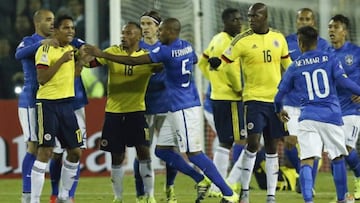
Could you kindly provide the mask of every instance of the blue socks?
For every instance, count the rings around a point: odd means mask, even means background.
[[[199,182],[203,180],[203,175],[198,172],[187,163],[181,155],[174,151],[170,149],[157,149],[156,147],[155,151],[155,155],[164,161],[169,165],[174,168],[175,168],[179,171],[191,177],[195,182]]]
[[[232,159],[233,163],[237,163],[236,162],[238,159],[241,153],[244,148],[244,145],[238,144],[234,144],[232,148]]]
[[[145,195],[144,186],[141,175],[140,176],[139,165],[139,160],[137,159],[135,159],[133,165],[134,175],[135,181],[136,195],[137,197]]]
[[[175,184],[174,183],[177,173],[178,172],[176,168],[172,166],[167,163],[166,164],[166,186],[170,186]]]
[[[300,177],[299,177],[301,188],[302,195],[305,202],[310,202],[313,200],[312,193],[313,184],[312,171],[312,167],[309,165],[302,165],[300,171]]]
[[[300,160],[298,156],[298,151],[296,147],[291,148],[293,149],[286,149],[285,147],[284,152],[285,154],[288,159],[293,166],[295,168],[297,173],[299,174],[300,166]]]
[[[51,195],[53,195],[57,196],[59,191],[59,184],[61,173],[62,162],[61,158],[60,160],[51,159],[50,162],[49,167],[50,173],[51,185],[52,191]]]
[[[349,165],[355,176],[356,177],[360,177],[360,162],[359,157],[356,151],[357,150],[352,149],[349,153],[349,155],[344,157],[346,158],[345,159],[348,165]]]
[[[217,170],[215,166],[211,160],[203,153],[201,152],[200,154],[189,156],[189,160],[202,170],[207,177],[219,188],[224,196],[230,196],[233,194],[232,190],[228,187],[226,183]]]
[[[23,189],[23,193],[31,193],[31,171],[34,163],[36,159],[36,156],[28,152],[25,155],[25,156],[22,163],[22,175]]]
[[[343,159],[339,159],[341,160],[333,160],[331,163],[333,177],[336,189],[337,197],[339,201],[344,199],[345,195],[348,191],[347,184],[347,178],[346,171],[345,160]]]

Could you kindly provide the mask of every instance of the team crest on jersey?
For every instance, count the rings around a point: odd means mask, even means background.
[[[345,57],[345,61],[346,65],[351,66],[353,63],[353,55],[346,55]]]
[[[47,54],[43,53],[40,59],[40,62],[42,62],[46,64],[47,62],[48,64],[48,59]]]
[[[232,53],[232,46],[230,46],[225,52],[226,55],[231,55]]]
[[[273,43],[275,47],[279,47],[280,45],[278,41],[276,40],[274,40]]]
[[[254,127],[254,123],[251,122],[247,124],[247,129],[252,130]]]
[[[51,136],[52,138],[51,134],[48,133],[44,135],[44,139],[47,141],[51,140]]]
[[[103,147],[108,146],[108,141],[106,139],[102,139],[101,142],[101,146],[105,146]]]
[[[160,47],[157,47],[151,51],[154,53],[158,53],[160,51]]]

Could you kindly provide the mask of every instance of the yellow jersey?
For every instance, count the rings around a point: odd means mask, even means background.
[[[75,72],[75,58],[66,62],[61,65],[61,66],[51,79],[43,85],[40,84],[38,89],[36,98],[38,99],[55,100],[73,97],[75,96],[74,88]],[[70,45],[62,47],[55,47],[48,45],[41,45],[38,49],[35,56],[35,63],[37,68],[48,68],[55,64],[62,56],[65,52],[75,49]]]
[[[102,58],[96,58],[97,61],[102,64],[106,64],[108,67],[108,74],[107,97],[106,107],[105,111],[113,113],[124,113],[140,111],[145,111],[145,102],[144,100],[148,82],[152,74],[152,69],[147,65],[141,65],[133,66],[121,64]],[[111,46],[103,51],[114,55],[125,56],[129,56],[129,54],[124,50],[122,46],[116,46]],[[145,50],[141,49],[137,51],[130,54],[130,56],[138,56],[143,55],[148,53]]]
[[[281,79],[282,67],[285,71],[291,62],[288,51],[288,46],[284,36],[278,31],[270,28],[267,34],[256,34],[250,29],[247,30],[237,35],[222,55],[222,59],[229,63],[234,61],[239,58],[242,69],[244,83],[243,90],[243,102],[252,100],[254,101],[273,102],[275,95],[277,92],[277,87]]]
[[[206,78],[210,81],[211,87],[211,93],[210,98],[213,100],[222,100],[239,101],[242,99],[241,92],[242,88],[241,83],[241,75],[239,59],[235,59],[233,63],[228,64],[223,61],[217,70],[210,70],[210,64],[206,61],[212,57],[216,57],[220,58],[222,54],[225,50],[230,44],[233,38],[232,36],[225,32],[221,32],[214,36],[208,46],[204,51],[202,56],[199,61],[198,65],[201,70]]]

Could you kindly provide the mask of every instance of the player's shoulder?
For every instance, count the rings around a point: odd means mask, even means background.
[[[232,42],[232,45],[236,44],[239,41],[247,38],[248,37],[253,35],[254,33],[252,29],[248,29],[235,36]]]

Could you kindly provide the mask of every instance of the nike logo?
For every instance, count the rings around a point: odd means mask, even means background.
[[[292,53],[296,51],[296,49],[292,49],[294,50],[289,50],[289,53]]]

